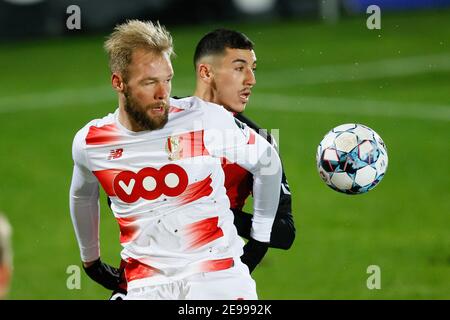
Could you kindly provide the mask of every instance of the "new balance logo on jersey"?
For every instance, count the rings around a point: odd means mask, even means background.
[[[110,150],[110,153],[107,159],[109,160],[116,159],[120,158],[122,156],[123,150],[121,147],[120,149],[116,149]]]
[[[116,195],[123,201],[127,203],[132,203],[141,198],[148,200],[154,200],[163,195],[171,197],[176,197],[182,194],[186,189],[188,185],[188,176],[185,170],[180,166],[173,164],[169,164],[157,169],[149,167],[141,169],[139,172],[135,173],[131,171],[122,171],[116,176],[113,182],[113,187]]]

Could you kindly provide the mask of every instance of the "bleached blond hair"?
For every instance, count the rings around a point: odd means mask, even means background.
[[[12,259],[11,238],[11,227],[8,221],[4,215],[0,212],[0,265],[3,265],[12,266]]]
[[[104,47],[109,57],[109,65],[111,73],[116,72],[121,73],[126,82],[128,74],[128,67],[131,62],[133,52],[137,49],[144,49],[159,54],[167,53],[170,57],[173,53],[173,44],[172,37],[168,31],[159,22],[153,23],[150,21],[128,20],[124,23],[116,26],[113,32],[105,42]]]

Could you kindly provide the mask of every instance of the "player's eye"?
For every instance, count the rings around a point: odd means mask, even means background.
[[[243,68],[245,67],[241,66],[234,69],[237,71],[241,72],[245,69]]]

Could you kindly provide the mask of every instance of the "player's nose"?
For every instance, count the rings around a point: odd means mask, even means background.
[[[156,88],[155,93],[155,99],[158,100],[165,100],[169,97],[170,93],[170,84],[164,83],[159,83]]]
[[[254,71],[251,69],[250,68],[247,72],[245,82],[246,85],[250,86],[254,86],[256,83],[256,79]]]

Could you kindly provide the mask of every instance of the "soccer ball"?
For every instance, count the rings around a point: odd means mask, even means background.
[[[367,192],[372,189],[381,181],[385,174],[388,163],[388,158],[386,146],[380,136],[370,128],[361,124],[344,124],[334,128],[326,134],[318,147],[316,157],[318,170],[321,178],[328,186],[337,191],[348,194],[359,194]]]

